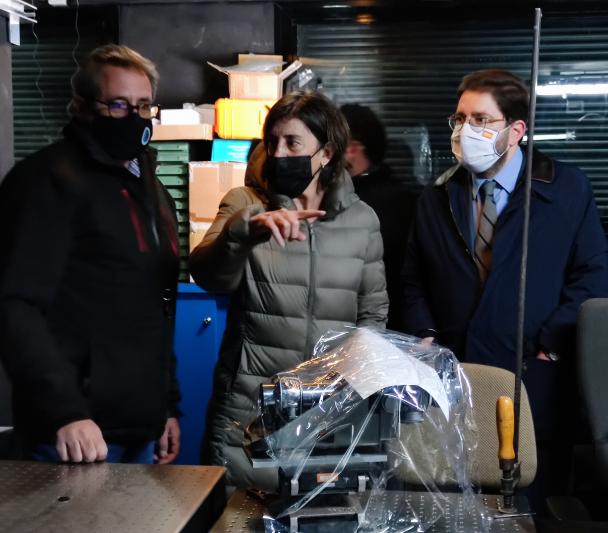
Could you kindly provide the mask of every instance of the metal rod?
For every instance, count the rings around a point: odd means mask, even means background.
[[[6,0],[10,3],[16,4],[20,6],[26,6],[32,8],[33,10],[37,10],[38,8],[34,5],[23,0]]]
[[[35,13],[23,12],[14,11],[6,6],[0,6],[0,12],[6,12],[6,13],[14,15],[21,19],[26,20],[29,22],[33,23],[37,23],[37,20],[35,18],[31,18],[28,15],[35,17]]]
[[[538,74],[539,58],[540,26],[542,13],[540,8],[535,8],[534,36],[533,57],[530,84],[530,98],[528,124],[528,134],[525,179],[525,192],[522,239],[522,249],[518,306],[517,341],[517,352],[514,397],[514,444],[516,459],[518,461],[520,414],[521,385],[523,365],[523,350],[525,311],[528,245],[530,211],[531,193],[531,185],[533,153],[536,103],[536,89]]]

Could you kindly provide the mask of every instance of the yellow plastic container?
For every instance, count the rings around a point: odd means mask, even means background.
[[[274,104],[276,100],[258,100],[221,98],[217,100],[215,104],[215,124],[214,128],[219,137],[226,139],[247,139],[262,138],[262,130],[264,122],[269,110]]]

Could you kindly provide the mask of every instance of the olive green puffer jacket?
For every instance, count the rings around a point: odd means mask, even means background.
[[[301,228],[307,237],[306,241],[291,241],[283,248],[268,237],[255,240],[249,234],[249,218],[265,210],[282,207],[296,209],[291,199],[280,196],[269,198],[260,179],[249,184],[253,186],[232,189],[222,200],[217,216],[202,242],[190,255],[190,271],[198,285],[209,291],[233,293],[227,325],[215,374],[213,395],[209,406],[203,458],[206,463],[225,465],[228,469],[227,483],[241,487],[254,486],[273,490],[276,486],[276,470],[253,470],[242,448],[243,429],[255,418],[259,385],[276,373],[293,367],[309,357],[314,344],[325,331],[347,325],[385,326],[388,307],[379,223],[374,211],[356,196],[350,177],[345,174],[326,192],[321,207],[328,214],[310,224],[302,223]]]

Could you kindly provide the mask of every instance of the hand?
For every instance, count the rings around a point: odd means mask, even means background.
[[[269,211],[253,216],[250,220],[250,230],[252,234],[259,234],[269,230],[274,238],[280,246],[284,247],[286,240],[296,240],[303,241],[306,237],[300,230],[299,224],[301,220],[319,217],[325,215],[325,211],[317,210],[288,210],[283,208],[275,211]]]
[[[108,450],[100,429],[98,425],[91,419],[86,419],[70,423],[60,428],[57,432],[56,448],[60,458],[65,462],[70,461],[75,463],[86,462],[104,461],[107,456]]]
[[[420,344],[426,347],[430,347],[434,341],[434,337],[426,337],[422,339]]]
[[[540,360],[551,362],[553,362],[546,354],[545,352],[541,350],[537,355],[536,358]]]
[[[180,448],[180,428],[177,418],[171,417],[167,419],[167,420],[163,434],[157,442],[156,451],[154,458],[158,464],[167,464],[172,462],[178,456]]]

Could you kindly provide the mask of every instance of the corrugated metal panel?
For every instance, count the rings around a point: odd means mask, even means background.
[[[188,191],[188,163],[190,159],[189,142],[162,141],[150,144],[158,151],[156,172],[159,179],[164,184],[175,203],[178,222],[178,229],[180,262],[179,281],[189,282],[188,264],[190,227],[189,226]]]
[[[388,161],[400,179],[427,183],[453,162],[449,141],[450,133],[446,119],[456,107],[455,91],[463,75],[482,68],[507,68],[526,80],[530,77],[532,42],[532,20],[504,21],[494,19],[470,21],[437,20],[381,24],[298,25],[298,55],[319,60],[308,63],[322,79],[324,88],[338,104],[357,102],[372,107],[384,122],[389,138]],[[608,96],[544,96],[537,99],[536,133],[574,133],[576,140],[536,142],[539,148],[558,159],[576,164],[586,172],[592,182],[604,225],[608,227]],[[608,18],[603,16],[564,19],[545,16],[542,29],[539,85],[558,79],[581,82],[584,78],[608,81]]]
[[[32,28],[39,31],[38,40],[30,27],[23,27],[21,36],[22,46],[12,48],[14,131],[15,160],[18,160],[56,140],[61,136],[61,129],[68,120],[67,109],[71,94],[70,79],[77,67],[73,56],[77,38],[76,28],[56,27]],[[80,40],[76,56],[78,60],[98,44],[97,37],[98,31],[80,25]]]

